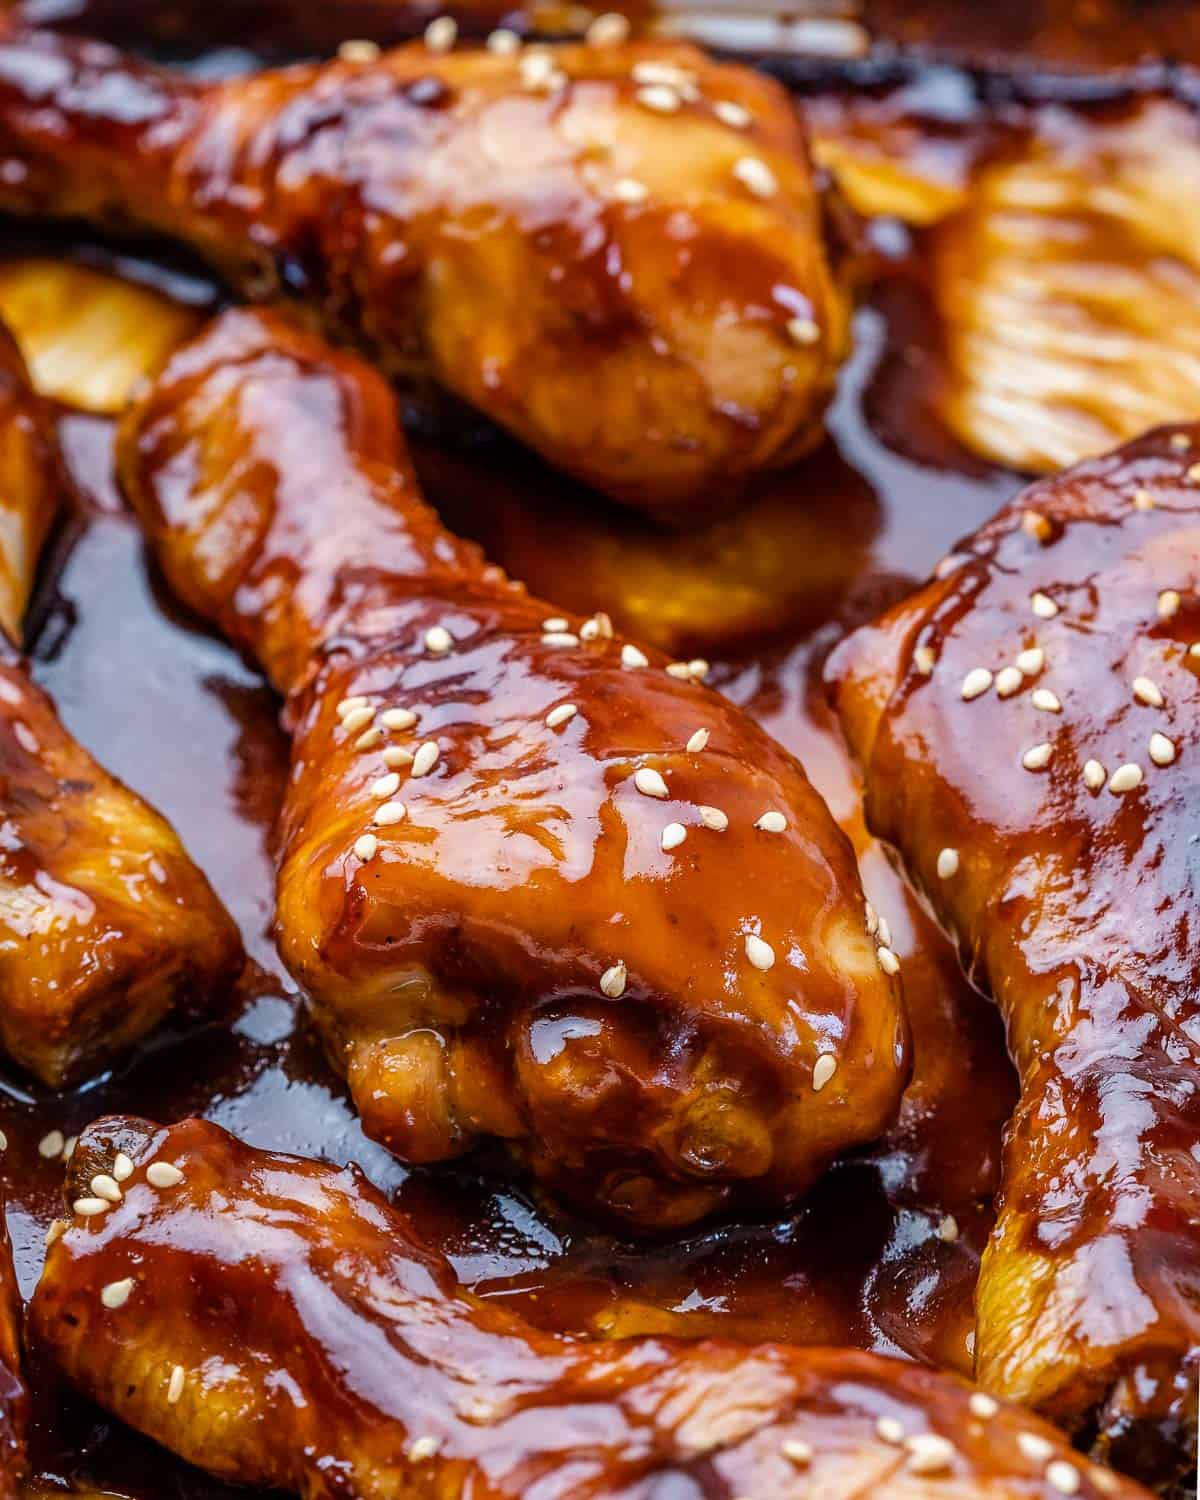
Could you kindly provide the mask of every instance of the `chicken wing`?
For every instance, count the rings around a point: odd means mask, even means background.
[[[61,1225],[31,1307],[31,1333],[77,1384],[111,1411],[181,1455],[226,1479],[300,1492],[309,1500],[393,1500],[412,1495],[527,1500],[693,1496],[813,1496],[837,1500],[883,1491],[897,1500],[926,1497],[1143,1496],[1141,1488],[1078,1459],[1055,1430],[943,1373],[857,1351],[648,1338],[594,1344],[536,1330],[510,1310],[461,1290],[448,1264],[357,1171],[249,1148],[212,1124],[193,1119],[167,1129],[137,1118],[109,1117],[84,1133],[68,1173],[72,1217]],[[121,1199],[104,1212],[85,1217],[96,1173],[120,1182]]]
[[[788,461],[814,443],[848,337],[848,301],[823,229],[822,203],[795,114],[779,86],[749,70],[714,64],[689,46],[572,46],[501,55],[485,50],[448,54],[419,44],[366,63],[340,61],[207,86],[135,63],[99,45],[19,32],[0,47],[0,204],[17,209],[162,230],[195,245],[253,299],[292,293],[321,311],[330,330],[364,345],[394,375],[428,375],[577,477],[653,514],[724,508],[747,473]]]
[[[410,1161],[446,1159],[488,1135],[514,1142],[560,1192],[644,1226],[687,1222],[738,1198],[778,1204],[803,1190],[841,1148],[875,1137],[894,1115],[907,1069],[906,1037],[890,949],[876,955],[852,850],[798,764],[725,700],[695,680],[696,670],[620,642],[604,615],[583,621],[529,595],[440,525],[415,491],[390,390],[377,373],[267,314],[229,312],[178,354],[123,425],[118,462],[126,490],[176,593],[256,658],[288,701],[294,763],[280,828],[277,933],[285,961],[312,998],[334,1064],[345,1073],[368,1132]]]
[[[1141,1474],[1194,1472],[1197,1367],[1200,1362],[1200,1117],[1196,826],[1200,645],[1200,427],[1166,429],[1027,491],[960,547],[925,588],[843,644],[831,660],[831,680],[847,734],[865,768],[869,825],[902,852],[910,873],[959,942],[973,975],[1001,1004],[1022,1095],[1007,1141],[1001,1211],[978,1284],[977,1375],[987,1388],[1050,1413]]]

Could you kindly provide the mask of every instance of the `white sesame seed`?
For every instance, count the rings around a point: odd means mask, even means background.
[[[753,116],[745,107],[733,101],[721,100],[714,102],[712,107],[715,115],[725,124],[734,129],[747,129],[753,122]]]
[[[1144,676],[1139,676],[1133,680],[1132,689],[1134,697],[1146,705],[1158,708],[1162,707],[1165,701],[1162,692],[1153,680]]]
[[[361,835],[354,843],[353,850],[355,857],[360,861],[364,863],[370,862],[377,854],[379,847],[378,838],[373,834],[368,832]]]
[[[662,84],[638,88],[635,98],[644,107],[654,112],[667,114],[676,112],[680,108],[681,102],[679,94],[671,87]]]
[[[965,701],[970,701],[986,693],[993,683],[993,674],[987,668],[977,667],[969,671],[964,678],[961,687],[961,696]]]
[[[896,1418],[885,1416],[877,1420],[875,1426],[876,1434],[883,1442],[897,1446],[903,1443],[905,1435],[903,1424]]]
[[[701,821],[706,828],[714,831],[723,832],[728,828],[728,816],[720,809],[706,805],[700,805],[698,810]]]
[[[600,989],[607,997],[615,999],[619,998],[624,994],[627,983],[627,967],[623,961],[619,961],[604,971],[600,980]]]
[[[933,1433],[921,1433],[908,1438],[906,1444],[909,1451],[908,1468],[914,1474],[932,1475],[942,1473],[951,1468],[956,1452],[954,1445],[944,1437]]]
[[[440,1446],[439,1438],[429,1435],[418,1437],[408,1448],[408,1457],[410,1462],[417,1463],[425,1461],[433,1457],[437,1452]]]
[[[1193,658],[1200,657],[1200,641],[1189,646],[1188,655]]]
[[[542,627],[543,631],[553,633],[567,631],[569,628],[569,620],[563,617],[551,617],[542,621]]]
[[[118,1152],[114,1160],[112,1171],[113,1178],[119,1183],[128,1179],[135,1170],[133,1161],[123,1152]]]
[[[960,863],[958,850],[952,847],[945,847],[939,853],[936,866],[938,878],[945,880],[952,878],[958,871]]]
[[[1044,667],[1045,657],[1043,649],[1037,646],[1025,649],[1015,657],[1015,665],[1018,671],[1027,676],[1037,675]]]
[[[685,747],[689,753],[699,753],[705,749],[709,741],[710,735],[708,730],[702,728],[695,731],[689,738]]]
[[[1176,759],[1176,748],[1174,742],[1167,736],[1157,731],[1151,735],[1149,743],[1149,754],[1152,761],[1160,767],[1170,765]]]
[[[73,1209],[76,1214],[86,1217],[90,1217],[106,1212],[109,1206],[108,1202],[101,1198],[88,1196],[76,1199],[73,1204]]]
[[[973,1415],[983,1420],[989,1420],[998,1415],[1000,1409],[997,1401],[985,1392],[976,1391],[969,1397],[969,1407]]]
[[[579,642],[578,636],[572,632],[547,632],[542,635],[542,644],[548,646],[566,648],[577,646]]]
[[[50,1248],[59,1240],[69,1227],[65,1220],[57,1219],[52,1220],[45,1233],[44,1240],[46,1247]]]
[[[385,729],[393,731],[403,731],[412,727],[416,724],[418,717],[417,713],[409,709],[403,708],[391,708],[386,710],[380,715],[379,722]]]
[[[46,1159],[56,1158],[61,1155],[65,1141],[63,1133],[55,1128],[43,1136],[38,1144],[39,1155]]]
[[[1081,1482],[1079,1471],[1070,1462],[1061,1459],[1050,1462],[1045,1472],[1046,1479],[1053,1488],[1065,1495],[1075,1495],[1079,1490]]]
[[[578,711],[576,705],[569,703],[558,705],[547,714],[545,721],[547,727],[553,729],[563,725],[575,717]]]
[[[871,902],[867,901],[865,904],[865,917],[868,934],[873,935],[878,931],[879,919],[877,912]]]
[[[106,1284],[101,1291],[100,1298],[102,1303],[107,1309],[114,1310],[121,1308],[128,1301],[134,1286],[133,1278],[126,1278],[121,1280]]]
[[[764,972],[769,971],[775,963],[775,954],[771,945],[756,934],[746,934],[744,947],[747,958],[754,967]]]
[[[1044,1463],[1053,1457],[1055,1451],[1053,1443],[1041,1435],[1033,1432],[1023,1431],[1018,1434],[1017,1443],[1020,1450],[1025,1457],[1036,1463]]]
[[[998,696],[1006,698],[1016,693],[1023,686],[1024,676],[1017,666],[1006,666],[997,673],[995,679],[995,685]]]
[[[742,157],[735,162],[732,170],[735,178],[754,196],[765,199],[773,197],[779,191],[776,176],[766,162],[757,157]]]
[[[178,1364],[173,1367],[167,1388],[166,1399],[168,1405],[174,1405],[178,1403],[183,1394],[185,1382],[185,1371],[183,1366]]]
[[[1021,525],[1024,532],[1043,544],[1049,541],[1053,533],[1051,525],[1047,518],[1040,513],[1032,510],[1025,510],[1022,516]]]
[[[1181,597],[1178,591],[1170,588],[1159,592],[1157,599],[1157,613],[1160,619],[1166,620],[1172,618],[1179,612],[1181,605]]]
[[[1107,776],[1106,768],[1097,760],[1088,758],[1083,769],[1083,777],[1087,786],[1093,790],[1099,790],[1105,783]]]
[[[690,679],[691,675],[689,667],[686,662],[672,662],[665,669],[668,674],[677,679],[685,680]]]
[[[65,1161],[69,1161],[73,1155],[78,1141],[78,1136],[72,1135],[65,1141],[61,1158]]]
[[[1136,789],[1142,782],[1143,774],[1141,767],[1135,763],[1125,763],[1114,772],[1109,782],[1109,790],[1117,795]]]
[[[373,819],[375,826],[386,827],[394,826],[404,821],[407,815],[407,809],[405,804],[397,801],[390,801],[383,804],[376,812]]]
[[[812,1084],[813,1092],[820,1092],[829,1083],[837,1069],[837,1061],[831,1054],[824,1054],[817,1059],[813,1069]]]
[[[120,1186],[110,1174],[101,1173],[94,1176],[91,1180],[90,1186],[93,1194],[112,1203],[116,1203],[122,1200],[122,1192]]]
[[[661,799],[667,798],[669,794],[668,788],[662,776],[656,769],[644,767],[636,771],[634,777],[634,783],[637,790],[644,795]]]
[[[527,89],[540,90],[549,86],[553,80],[557,71],[552,54],[544,49],[535,50],[531,48],[522,55],[519,65],[522,85]]]
[[[347,39],[340,44],[337,50],[339,59],[344,62],[354,64],[375,62],[381,54],[378,44],[367,39]]]
[[[1059,606],[1045,593],[1038,591],[1032,595],[1030,601],[1032,610],[1035,616],[1044,619],[1054,618],[1059,612]]]
[[[683,824],[676,822],[672,822],[665,827],[662,833],[660,842],[663,852],[669,852],[679,846],[685,841],[687,830]]]
[[[950,1243],[957,1241],[959,1234],[959,1227],[957,1221],[953,1215],[947,1215],[942,1218],[937,1228],[937,1235],[943,1242]]]
[[[425,45],[431,51],[442,53],[450,51],[454,46],[458,37],[458,24],[451,16],[440,16],[429,23],[424,32]]]
[[[813,1457],[813,1450],[810,1444],[798,1439],[790,1439],[783,1442],[781,1446],[781,1453],[792,1463],[801,1468],[808,1466],[811,1462]]]
[[[1155,508],[1155,498],[1151,492],[1143,488],[1138,488],[1133,495],[1133,507],[1140,511],[1148,511]]]
[[[150,1185],[159,1189],[165,1189],[176,1185],[183,1180],[184,1173],[173,1163],[160,1160],[151,1163],[146,1169],[146,1178]]]
[[[411,765],[414,759],[414,752],[406,747],[396,746],[390,746],[384,749],[382,756],[384,764],[391,768],[403,768]]]
[[[354,748],[359,751],[363,751],[375,748],[383,742],[384,732],[379,726],[374,726],[365,730],[355,741]]]
[[[1045,768],[1052,757],[1054,747],[1048,742],[1043,742],[1026,750],[1022,757],[1022,764],[1025,769],[1031,771],[1037,771]]]
[[[1060,713],[1063,705],[1055,693],[1045,688],[1038,688],[1031,694],[1031,701],[1036,708],[1043,711],[1054,713]]]
[[[643,203],[649,196],[649,189],[638,180],[628,177],[615,180],[613,187],[613,196],[617,201],[628,204]],[[593,622],[588,621],[582,628],[581,633],[584,639],[590,639],[596,632]]]
[[[375,710],[368,705],[363,705],[353,709],[341,716],[343,726],[349,734],[353,734],[373,722],[375,715]]]
[[[400,779],[399,773],[392,771],[373,782],[370,788],[371,795],[380,800],[387,800],[399,789]]]
[[[343,699],[337,706],[336,713],[339,718],[343,720],[350,714],[369,706],[369,699],[361,694]]]
[[[634,63],[631,69],[631,76],[635,82],[650,85],[664,85],[674,89],[682,94],[687,90],[694,90],[695,82],[695,74],[674,64],[652,59],[645,59]]]
[[[754,826],[763,831],[771,833],[780,833],[785,831],[787,827],[787,820],[785,815],[777,810],[768,810],[757,819]]]
[[[801,347],[812,347],[820,342],[821,332],[819,324],[810,317],[796,317],[787,321],[786,328],[788,335],[795,344]]]
[[[629,642],[621,647],[621,661],[623,666],[627,668],[642,668],[650,665],[647,656],[637,647]]]
[[[913,659],[914,668],[921,676],[931,676],[936,664],[936,654],[931,646],[921,645],[915,649]]]
[[[687,664],[689,677],[694,680],[702,680],[706,678],[710,669],[710,664],[705,658],[693,658]]]
[[[0,1152],[7,1150],[8,1140],[6,1133],[2,1130],[0,1130]]]
[[[600,47],[611,46],[620,46],[628,40],[630,33],[629,21],[624,15],[609,12],[596,17],[586,29],[585,39],[589,45]]]
[[[1189,481],[1195,483],[1200,482],[1200,463],[1190,465],[1186,472],[1186,476]]]
[[[1170,440],[1170,447],[1176,451],[1185,452],[1190,451],[1191,445],[1191,439],[1186,433],[1178,432],[1171,435]]]
[[[415,779],[426,775],[436,767],[440,757],[440,750],[436,741],[426,741],[421,744],[414,754],[411,769],[411,774]]]
[[[877,930],[881,945],[891,948],[892,944],[892,938],[889,924],[886,918],[881,915],[877,915]]]
[[[492,54],[502,56],[511,56],[520,50],[521,38],[517,33],[507,28],[497,28],[488,35],[486,43],[487,49]]]
[[[892,977],[898,974],[901,965],[896,955],[888,945],[880,945],[877,949],[877,960],[884,973]]]
[[[451,651],[454,645],[454,640],[450,633],[445,627],[438,625],[432,627],[426,631],[423,639],[425,648],[431,655],[444,655]]]

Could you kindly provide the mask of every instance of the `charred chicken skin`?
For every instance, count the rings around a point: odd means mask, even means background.
[[[483,49],[450,54],[418,44],[368,62],[338,61],[205,85],[139,64],[101,45],[16,30],[0,48],[0,203],[12,209],[161,231],[193,244],[252,299],[296,295],[322,316],[328,330],[363,345],[392,374],[430,377],[568,471],[616,497],[656,514],[723,507],[746,474],[788,461],[814,443],[847,341],[848,305],[824,232],[822,204],[796,115],[782,89],[747,69],[716,64],[686,45],[568,46],[501,55]]]
[[[333,1062],[346,1076],[367,1132],[412,1162],[451,1158],[489,1135],[519,1144],[541,1177],[577,1200],[646,1227],[689,1221],[737,1200],[777,1204],[801,1192],[842,1148],[876,1137],[894,1115],[908,1067],[894,956],[871,937],[852,849],[796,762],[727,701],[694,680],[697,669],[622,644],[603,615],[583,621],[531,596],[442,526],[416,492],[389,387],[374,371],[269,314],[231,311],[183,348],[123,424],[120,476],[169,581],[180,597],[256,658],[287,702],[294,766],[278,833],[277,934],[285,961],[312,999]]]
[[[808,1496],[834,1500],[884,1493],[896,1500],[946,1495],[1020,1499],[1146,1495],[1140,1488],[1078,1458],[1055,1429],[942,1373],[858,1351],[649,1338],[594,1344],[536,1330],[510,1310],[461,1290],[448,1264],[357,1171],[251,1149],[210,1123],[191,1119],[168,1129],[130,1117],[110,1117],[85,1132],[69,1167],[68,1199],[88,1194],[93,1174],[120,1179],[121,1198],[104,1213],[61,1223],[31,1308],[31,1335],[81,1388],[117,1415],[189,1460],[227,1479],[300,1493],[308,1500],[394,1500],[417,1495],[502,1500],[649,1500],[653,1496]]]
[[[1194,1473],[1200,1310],[1194,1291],[1200,1255],[1200,1096],[1194,1083],[1200,1034],[1195,833],[1200,783],[1200,427],[1168,428],[1029,490],[962,545],[925,588],[839,647],[830,678],[849,739],[865,767],[867,817],[873,830],[901,850],[910,873],[959,942],[973,977],[998,999],[1021,1080],[1021,1099],[1008,1136],[999,1218],[978,1288],[977,1374],[985,1387],[1043,1410],[1141,1474]]]

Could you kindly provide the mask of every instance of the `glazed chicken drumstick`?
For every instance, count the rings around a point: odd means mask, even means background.
[[[139,797],[106,772],[64,728],[50,699],[33,682],[13,649],[0,648],[0,1042],[8,1055],[52,1088],[92,1075],[173,1011],[197,1013],[229,990],[243,959],[240,940],[232,921],[166,821]],[[0,516],[0,623],[17,640],[41,550],[58,500],[60,477],[51,427],[10,337],[0,328],[0,478],[5,484]]]
[[[69,1167],[68,1198],[87,1192],[91,1174],[122,1176],[122,1199],[102,1216],[61,1222],[31,1309],[31,1335],[82,1389],[124,1420],[222,1478],[301,1493],[308,1500],[398,1500],[409,1495],[494,1500],[645,1500],[670,1495],[845,1499],[884,1493],[893,1499],[1061,1500],[1062,1495],[1145,1497],[1141,1488],[1079,1460],[1056,1430],[935,1370],[854,1351],[649,1338],[594,1344],[536,1330],[517,1314],[461,1290],[449,1265],[357,1171],[249,1148],[212,1124],[192,1119],[167,1129],[133,1117],[111,1117],[85,1131]]]
[[[1200,1363],[1200,1119],[1196,815],[1200,800],[1200,427],[1166,429],[1027,491],[962,545],[927,587],[839,647],[830,669],[844,726],[865,768],[869,825],[903,852],[909,871],[960,943],[973,975],[1000,1002],[1021,1080],[1021,1100],[1007,1140],[1001,1212],[978,1284],[977,1374],[987,1389],[1030,1403],[1076,1430],[1095,1432],[1097,1449],[1140,1474],[1195,1475],[1196,1372]]]
[[[17,31],[0,44],[0,206],[165,232],[193,244],[252,299],[293,294],[319,313],[330,331],[363,345],[391,374],[428,375],[571,473],[629,503],[659,514],[722,507],[749,472],[785,462],[814,443],[847,339],[848,308],[797,116],[780,87],[747,69],[717,65],[689,46],[578,46],[501,55],[485,50],[446,54],[417,44],[372,61],[298,67],[220,84],[200,84],[137,63],[98,44]]]
[[[440,525],[415,490],[390,389],[375,371],[266,313],[231,311],[180,351],[126,420],[119,441],[120,477],[177,595],[255,656],[288,703],[294,766],[279,827],[277,933],[284,959],[312,1000],[333,1062],[346,1076],[367,1132],[410,1161],[446,1159],[488,1135],[513,1142],[561,1192],[641,1226],[686,1222],[737,1198],[777,1204],[802,1191],[840,1149],[876,1136],[894,1114],[908,1066],[894,955],[872,938],[852,850],[796,761],[683,666],[619,641],[603,615],[584,622],[532,597]]]

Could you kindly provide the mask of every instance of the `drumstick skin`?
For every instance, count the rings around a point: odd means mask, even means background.
[[[110,1116],[83,1133],[69,1169],[67,1200],[86,1199],[94,1174],[119,1179],[122,1197],[103,1213],[61,1221],[31,1308],[31,1336],[89,1396],[175,1452],[224,1479],[297,1493],[309,1500],[460,1500],[651,1500],[662,1495],[819,1497],[840,1500],[885,1493],[892,1500],[1061,1500],[1061,1496],[1145,1498],[1142,1489],[1078,1458],[1055,1429],[940,1372],[858,1351],[650,1338],[595,1344],[536,1330],[515,1313],[463,1291],[448,1264],[356,1170],[252,1149],[210,1123],[192,1119],[167,1129],[137,1118]]]
[[[278,832],[277,936],[285,962],[310,997],[333,1064],[345,1074],[367,1131],[408,1161],[445,1160],[489,1136],[508,1141],[558,1193],[636,1227],[661,1229],[730,1207],[784,1203],[803,1191],[841,1149],[876,1137],[894,1115],[909,1065],[895,958],[872,937],[853,852],[798,763],[688,669],[615,638],[604,617],[585,621],[528,594],[440,524],[416,491],[388,385],[370,368],[267,313],[232,311],[179,351],[123,424],[118,462],[125,489],[175,593],[256,659],[286,700],[293,766]]]
[[[823,411],[848,344],[847,258],[830,237],[800,124],[786,92],[752,70],[715,63],[681,45],[567,46],[502,56],[483,49],[446,53],[415,44],[367,62],[336,61],[205,84],[136,62],[100,44],[11,29],[0,49],[0,204],[13,210],[162,232],[192,244],[251,299],[296,296],[336,335],[360,345],[392,374],[431,378],[579,478],[640,509],[673,518],[726,508],[748,474],[789,461],[821,439]]]

